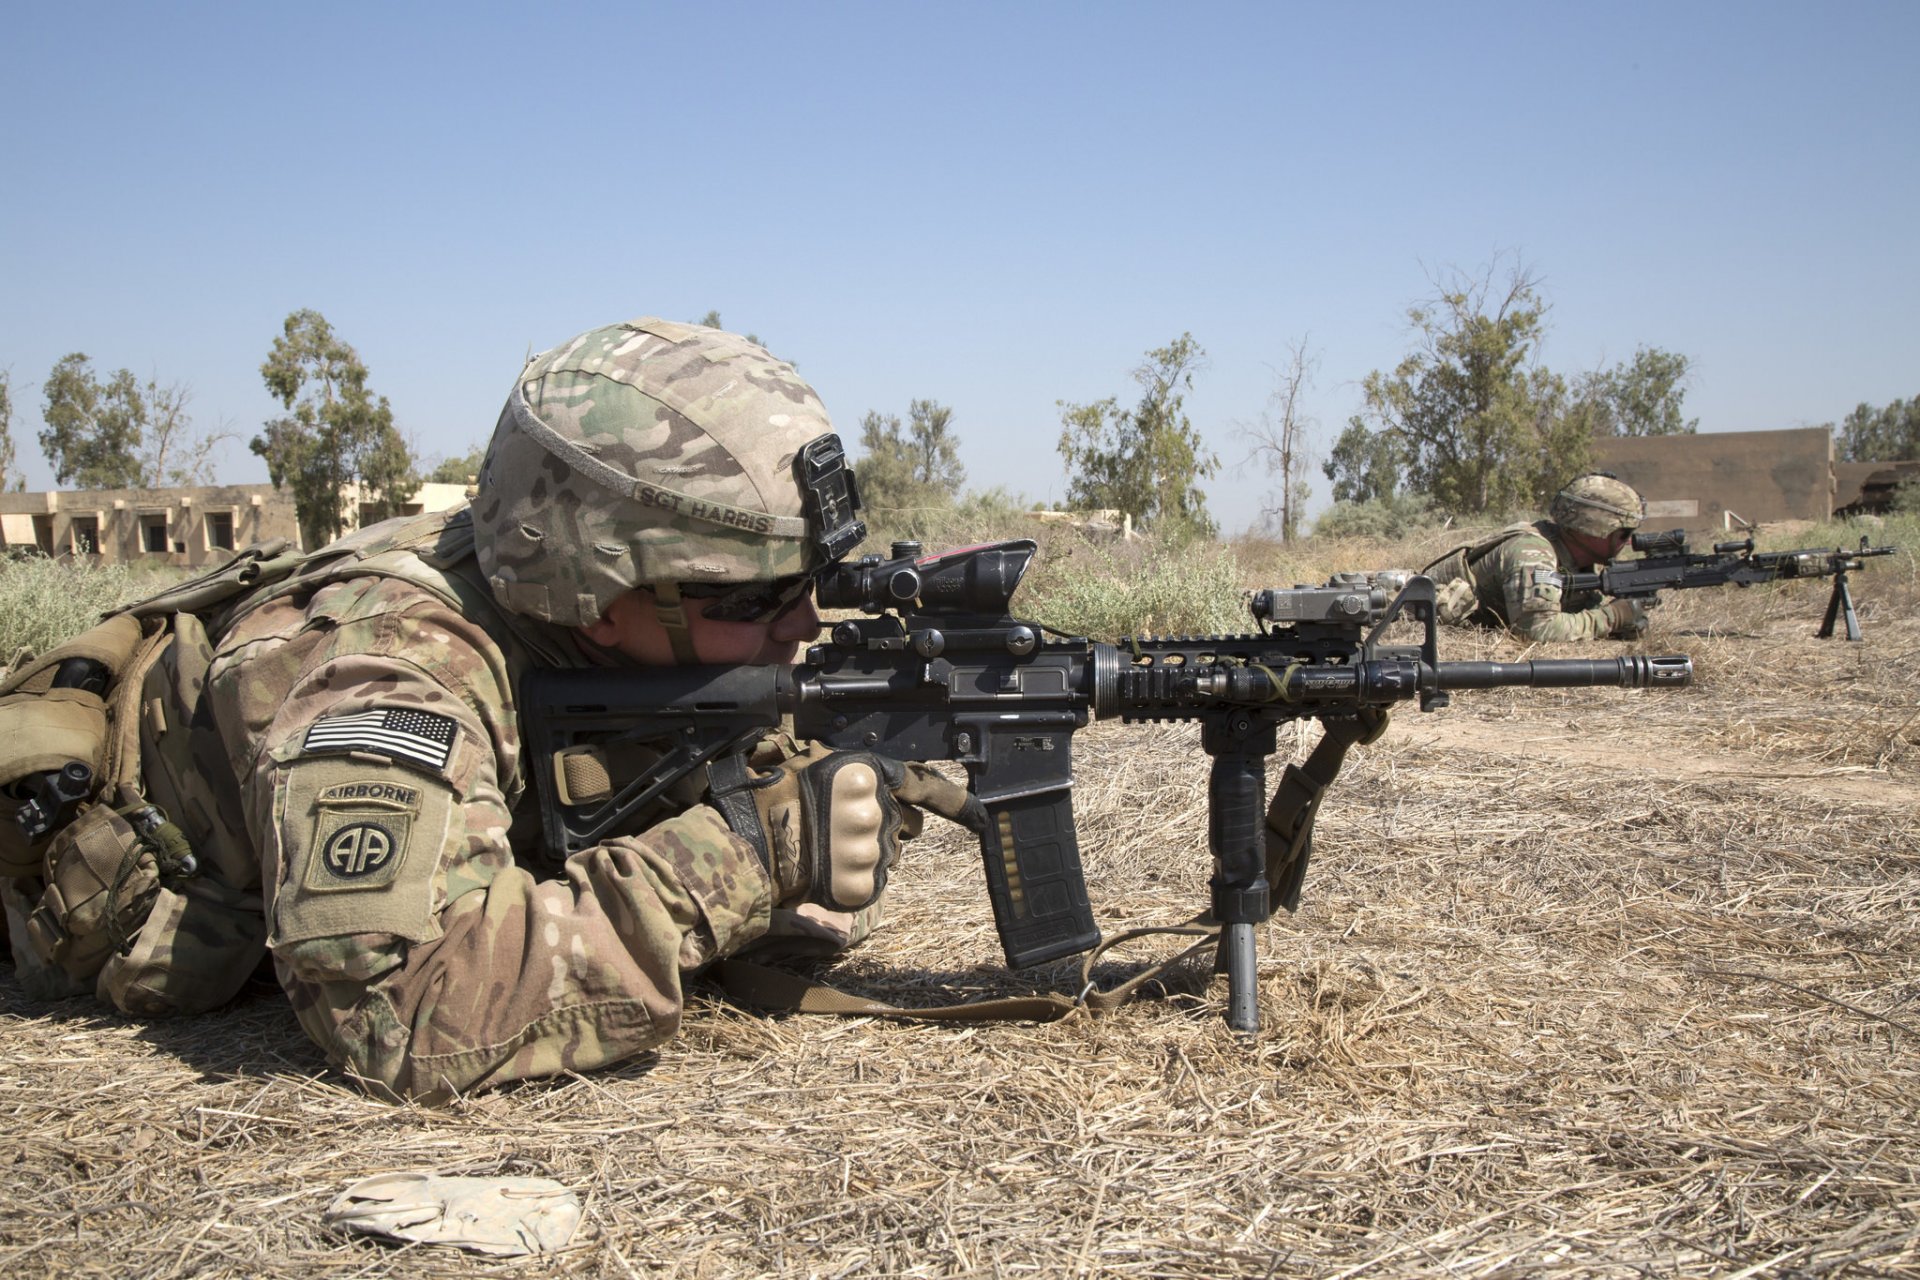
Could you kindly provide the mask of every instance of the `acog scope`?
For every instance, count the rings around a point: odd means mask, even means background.
[[[856,609],[869,613],[897,611],[1006,617],[1012,599],[1037,548],[1033,539],[1019,539],[964,548],[921,557],[917,543],[894,543],[892,558],[871,555],[829,568],[816,582],[816,600],[822,608]]]

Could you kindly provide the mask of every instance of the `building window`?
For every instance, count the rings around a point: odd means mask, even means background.
[[[170,549],[167,527],[167,516],[163,513],[140,515],[141,545],[144,552],[152,554],[164,554]]]
[[[36,544],[44,554],[50,557],[54,554],[54,528],[52,515],[35,514],[32,518]]]
[[[224,511],[210,511],[205,514],[206,533],[208,549],[232,550],[235,548],[234,513]]]
[[[100,524],[98,516],[76,516],[71,519],[69,528],[71,549],[74,554],[85,555],[101,555]]]

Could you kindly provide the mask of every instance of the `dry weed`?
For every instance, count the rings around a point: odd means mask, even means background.
[[[139,1024],[76,1002],[36,1008],[2,975],[0,1270],[15,1276],[1317,1276],[1920,1275],[1920,840],[1920,625],[1909,567],[1859,577],[1865,643],[1814,640],[1819,588],[1696,593],[1663,607],[1642,650],[1692,652],[1700,680],[1667,696],[1611,691],[1469,693],[1438,714],[1398,713],[1385,739],[1359,750],[1325,806],[1302,911],[1262,929],[1262,1033],[1242,1040],[1222,1025],[1223,986],[1198,964],[1110,1018],[961,1027],[755,1014],[699,989],[677,1042],[628,1068],[480,1096],[441,1111],[372,1103],[330,1075],[270,986],[194,1022]],[[1190,728],[1101,725],[1077,742],[1082,843],[1102,926],[1185,919],[1205,902],[1205,764]],[[588,1220],[570,1253],[512,1264],[332,1237],[319,1210],[349,1180],[393,1169],[555,1176],[584,1196]],[[972,845],[948,828],[924,838],[897,876],[890,927],[832,973],[841,985],[903,1003],[1071,985],[1071,965],[1003,973]],[[1445,637],[1446,657],[1569,656],[1618,646],[1525,649],[1511,639],[1461,631]]]

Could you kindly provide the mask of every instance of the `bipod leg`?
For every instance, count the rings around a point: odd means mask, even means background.
[[[1226,971],[1229,987],[1227,1021],[1234,1030],[1251,1034],[1260,1030],[1257,979],[1257,949],[1253,927],[1271,916],[1271,887],[1266,879],[1264,827],[1266,759],[1276,748],[1275,726],[1238,709],[1206,718],[1202,727],[1202,745],[1212,758],[1209,786],[1209,839],[1215,869],[1211,884],[1211,914],[1222,926],[1215,967]]]
[[[1851,595],[1847,574],[1844,570],[1836,573],[1833,587],[1821,627],[1816,634],[1816,638],[1832,638],[1837,620],[1843,620],[1845,637],[1848,641],[1859,642],[1862,638],[1856,611]]]
[[[1257,984],[1257,950],[1253,923],[1237,922],[1224,926],[1219,945],[1219,958],[1228,975],[1229,987],[1228,1024],[1233,1030],[1251,1034],[1258,1033],[1261,1025]]]

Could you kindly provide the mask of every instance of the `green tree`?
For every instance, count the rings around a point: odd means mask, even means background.
[[[965,483],[965,469],[958,456],[958,439],[952,428],[952,410],[931,399],[912,400],[905,429],[898,416],[869,411],[861,421],[863,456],[853,464],[863,505],[878,511],[902,511],[951,505]]]
[[[1571,412],[1584,418],[1583,426],[1595,436],[1652,436],[1696,433],[1698,420],[1684,418],[1683,404],[1691,363],[1689,357],[1657,348],[1640,347],[1630,362],[1582,377],[1574,391]]]
[[[1410,307],[1408,314],[1419,344],[1390,374],[1376,370],[1363,381],[1363,411],[1352,418],[1325,465],[1337,500],[1364,501],[1393,495],[1399,486],[1431,497],[1439,508],[1458,514],[1500,512],[1547,499],[1562,477],[1586,465],[1590,436],[1566,414],[1565,381],[1535,363],[1546,306],[1531,272],[1517,265],[1503,284],[1495,284],[1493,267],[1477,278],[1455,273],[1431,300]]]
[[[707,327],[719,329],[724,328],[719,311],[711,308],[700,320],[694,323]],[[749,341],[757,345],[765,346],[757,335],[749,333],[744,335]]]
[[[43,387],[45,429],[39,438],[59,483],[72,483],[82,488],[149,488],[210,483],[214,449],[230,432],[196,433],[188,410],[192,391],[183,383],[162,383],[156,375],[141,383],[124,367],[103,380],[94,375],[88,355],[73,352],[57,362]]]
[[[1896,461],[1920,458],[1920,395],[1908,400],[1897,399],[1880,409],[1863,402],[1847,415],[1840,427],[1839,449],[1843,460],[1863,462]]]
[[[25,489],[25,477],[18,471],[16,447],[11,432],[11,419],[12,409],[10,379],[10,370],[0,368],[0,489],[18,492]]]
[[[1398,493],[1405,462],[1399,440],[1389,432],[1370,430],[1362,417],[1353,416],[1321,464],[1323,473],[1331,482],[1331,497],[1336,504],[1373,502],[1392,498]]]
[[[1063,429],[1057,445],[1069,472],[1068,504],[1077,509],[1116,509],[1132,515],[1138,524],[1165,533],[1211,536],[1216,532],[1197,482],[1216,473],[1219,458],[1206,448],[1184,411],[1184,399],[1206,355],[1188,332],[1166,347],[1152,350],[1132,374],[1143,393],[1133,409],[1121,409],[1117,396],[1084,405],[1060,401]]]
[[[85,489],[140,488],[142,477],[138,454],[148,409],[136,378],[123,368],[103,382],[95,376],[88,355],[74,351],[56,361],[42,388],[44,429],[38,439],[58,483]]]
[[[387,398],[374,395],[366,386],[368,371],[352,347],[338,337],[321,313],[307,308],[290,314],[260,371],[267,387],[289,413],[265,423],[249,447],[266,461],[274,486],[291,490],[305,545],[313,549],[332,539],[346,526],[347,485],[359,483],[367,518],[377,520],[396,513],[418,484],[409,447],[394,427]]]
[[[471,483],[479,474],[485,455],[485,445],[477,445],[465,454],[442,459],[426,477],[426,482],[465,485]]]

